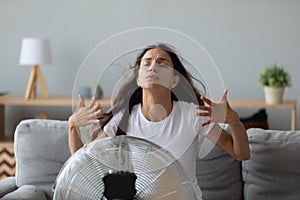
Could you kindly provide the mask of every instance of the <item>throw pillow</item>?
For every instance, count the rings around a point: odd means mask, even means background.
[[[268,200],[300,200],[300,194],[299,186],[300,180],[300,158],[299,154],[300,148],[300,131],[281,131],[257,129],[250,129],[246,132],[248,133],[251,152],[251,159],[242,162],[242,168],[244,184],[244,199],[247,200],[259,199]]]

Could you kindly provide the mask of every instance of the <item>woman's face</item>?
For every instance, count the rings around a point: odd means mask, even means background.
[[[149,49],[144,55],[141,60],[137,82],[138,85],[145,89],[156,88],[162,87],[170,89],[175,87],[179,81],[179,77],[175,75],[174,74],[174,67],[171,59],[169,55],[166,51],[158,49]]]

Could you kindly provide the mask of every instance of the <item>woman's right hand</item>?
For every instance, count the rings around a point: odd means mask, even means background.
[[[78,128],[78,127],[82,127],[90,125],[99,123],[99,120],[97,119],[100,115],[102,111],[101,111],[100,107],[101,109],[100,103],[96,102],[96,98],[94,96],[92,99],[91,103],[87,106],[85,106],[84,98],[83,97],[79,95],[79,104],[74,112],[69,118],[69,124],[74,126]]]

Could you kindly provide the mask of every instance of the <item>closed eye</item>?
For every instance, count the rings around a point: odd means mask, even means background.
[[[164,64],[158,64],[159,67],[169,68],[169,66]]]
[[[144,63],[143,66],[148,67],[152,64],[150,63]]]
[[[169,68],[169,66],[165,64],[155,64],[159,67],[164,68]],[[147,67],[151,66],[151,63],[147,63],[143,64],[143,66]]]

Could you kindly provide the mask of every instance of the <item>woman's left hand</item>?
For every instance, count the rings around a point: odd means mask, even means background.
[[[239,118],[237,114],[232,108],[229,103],[227,99],[227,95],[228,91],[226,89],[223,94],[219,103],[216,103],[207,98],[203,96],[201,96],[202,101],[203,99],[204,104],[203,106],[199,105],[198,104],[197,109],[203,110],[195,115],[200,116],[209,117],[209,119],[201,124],[201,126],[205,126],[213,122],[222,123],[235,124],[233,123],[239,122]]]

